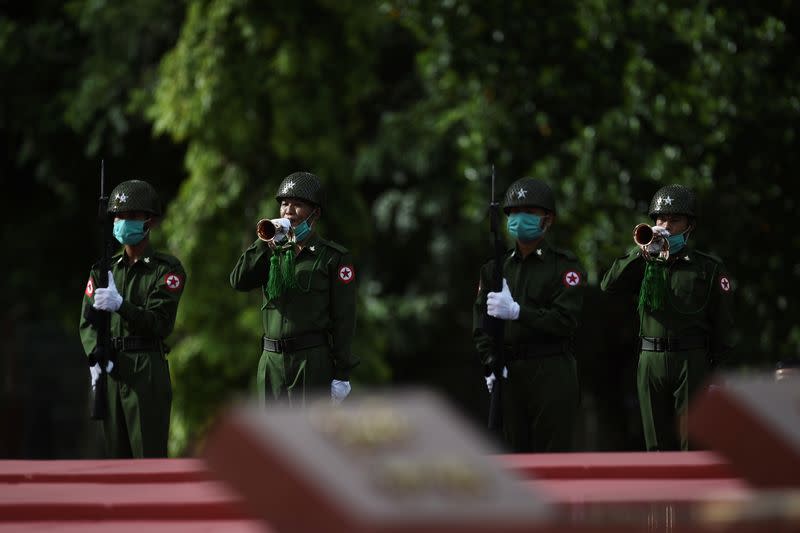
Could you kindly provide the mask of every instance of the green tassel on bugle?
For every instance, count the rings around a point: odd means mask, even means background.
[[[667,273],[667,266],[665,262],[649,261],[646,264],[644,276],[640,289],[638,306],[641,311],[644,307],[652,311],[661,309],[666,302],[668,288]]]
[[[270,259],[270,268],[266,291],[269,300],[273,300],[289,289],[296,287],[295,266],[295,259],[293,247],[288,248],[276,249]]]

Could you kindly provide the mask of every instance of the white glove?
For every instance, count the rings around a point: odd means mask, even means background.
[[[90,367],[91,385],[93,391],[96,387],[96,384],[99,378],[101,371],[99,363],[95,363],[94,365]]]
[[[286,240],[289,231],[291,227],[291,220],[284,218],[277,218],[270,221],[276,225],[276,231],[274,239],[274,243],[280,243]]]
[[[511,295],[506,279],[504,277],[502,291],[498,293],[494,292],[489,292],[487,296],[487,313],[491,316],[505,320],[514,320],[518,319],[520,310],[519,304],[514,301]]]
[[[93,307],[99,310],[113,312],[117,311],[120,307],[123,301],[122,297],[117,290],[112,273],[109,270],[108,275],[108,288],[96,288],[95,293]]]
[[[494,373],[491,373],[489,376],[485,377],[487,388],[490,395],[493,389],[494,382],[496,381],[496,377]]]
[[[490,376],[485,377],[486,382],[487,386],[488,392],[491,393],[493,389],[494,383],[497,379],[494,373],[491,373]],[[508,369],[504,365],[503,372],[503,378],[508,378]]]
[[[99,378],[101,371],[100,363],[96,363],[90,367],[91,385],[93,391],[96,387],[96,384]],[[111,372],[114,365],[112,361],[108,361],[106,367],[106,372]]]
[[[653,234],[653,238],[651,243],[642,247],[646,253],[653,255],[657,255],[664,249],[665,241],[670,234],[669,231],[662,227],[657,225],[651,227]]]
[[[334,379],[331,383],[331,397],[334,403],[338,404],[348,396],[351,391],[351,386],[349,381],[342,381]]]

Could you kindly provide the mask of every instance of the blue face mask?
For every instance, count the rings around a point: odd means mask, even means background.
[[[533,241],[541,237],[544,232],[541,227],[542,217],[538,215],[529,213],[514,213],[508,216],[507,225],[509,233],[513,238],[523,242]]]
[[[670,254],[675,254],[684,248],[687,240],[686,233],[679,233],[681,234],[671,235],[667,238],[669,245],[669,250]]]
[[[136,245],[146,236],[149,230],[144,230],[145,220],[128,220],[118,219],[114,221],[113,229],[113,233],[116,239],[123,245]]]
[[[313,212],[312,214],[293,228],[296,242],[302,242],[307,238],[311,231],[311,227],[308,223],[308,220],[313,216]]]

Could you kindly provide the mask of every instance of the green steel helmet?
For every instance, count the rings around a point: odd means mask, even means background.
[[[320,207],[324,206],[325,197],[323,185],[317,176],[308,172],[295,172],[284,178],[278,188],[278,192],[275,198],[279,202],[286,198],[299,198]]]
[[[157,216],[161,216],[161,204],[157,193],[153,187],[145,181],[139,180],[129,180],[121,183],[114,188],[109,197],[108,212],[110,214],[135,211],[142,211]]]
[[[503,207],[504,212],[508,214],[511,207],[539,207],[555,213],[556,209],[554,196],[552,190],[547,184],[540,180],[528,177],[525,177],[513,182],[506,192]]]
[[[696,217],[695,197],[694,193],[686,187],[681,185],[674,184],[663,187],[656,192],[651,201],[649,209],[649,216],[654,219],[661,214],[682,214],[691,217]]]

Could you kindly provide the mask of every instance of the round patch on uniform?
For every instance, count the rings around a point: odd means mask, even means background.
[[[344,265],[340,267],[338,272],[338,276],[341,281],[346,284],[352,282],[355,276],[354,268],[350,265]]]
[[[719,280],[720,287],[724,292],[728,292],[731,290],[731,286],[730,281],[726,276],[721,276]]]
[[[94,292],[94,286],[93,279],[90,277],[88,280],[85,290],[86,297],[87,296],[91,298]]]
[[[581,276],[579,272],[575,271],[568,271],[564,273],[563,278],[562,278],[564,285],[569,286],[576,286],[580,284],[581,280]]]
[[[164,281],[167,289],[174,292],[180,290],[182,287],[183,281],[181,276],[175,273],[170,272],[164,276]]]

